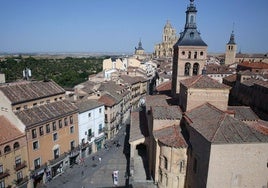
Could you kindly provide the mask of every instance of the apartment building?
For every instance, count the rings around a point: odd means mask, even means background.
[[[29,176],[29,172],[28,155],[27,150],[26,135],[22,132],[17,129],[5,116],[1,115],[0,116],[0,172],[0,188],[15,186],[20,187],[28,181]]]
[[[8,115],[16,127],[23,131],[26,137],[28,152],[29,170],[35,186],[42,181],[47,176],[54,177],[62,172],[69,164],[70,152],[78,146],[78,108],[65,99],[65,90],[52,81],[24,81],[9,84],[5,84],[0,87],[0,98],[4,101],[1,108],[2,109],[1,113]]]
[[[76,101],[75,104],[78,107],[79,111],[78,119],[79,127],[79,142],[81,149],[81,157],[84,158],[91,154],[92,153],[94,153],[102,148],[105,140],[105,136],[104,132],[105,128],[104,115],[105,113],[104,108],[104,104],[99,102],[96,100],[89,100],[88,99],[84,100]]]

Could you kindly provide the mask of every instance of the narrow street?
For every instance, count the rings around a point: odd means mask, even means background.
[[[75,165],[71,168],[68,168],[65,172],[51,181],[41,187],[57,188],[61,187],[68,188],[102,188],[115,187],[112,175],[114,170],[119,170],[118,183],[117,187],[127,187],[128,183],[127,172],[126,174],[127,166],[127,159],[124,151],[129,151],[128,146],[128,138],[125,144],[126,133],[125,134],[126,128],[124,125],[119,131],[117,135],[114,139],[107,142],[108,148],[106,149],[104,148],[96,153],[85,159],[85,164],[79,164]],[[120,142],[120,146],[118,148],[114,142]],[[101,158],[101,160],[98,159]]]

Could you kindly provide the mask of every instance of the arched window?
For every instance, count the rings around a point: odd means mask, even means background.
[[[197,59],[197,52],[194,52],[194,59]]]
[[[193,75],[198,75],[199,71],[199,64],[198,63],[194,63],[193,68]]]
[[[20,146],[18,142],[15,142],[13,146],[14,149],[18,149]]]
[[[188,59],[191,59],[191,52],[189,50],[188,55]]]
[[[203,56],[203,51],[201,51],[200,54],[200,56]]]
[[[185,55],[185,51],[182,51],[182,55]]]
[[[190,17],[190,23],[193,23],[194,21],[194,16],[192,14]]]
[[[167,171],[168,167],[168,161],[166,157],[164,157],[164,167]]]
[[[186,63],[185,66],[184,74],[185,76],[189,76],[191,65],[190,63]]]
[[[11,151],[11,149],[9,145],[7,145],[6,147],[5,145],[4,152],[5,153],[7,153]]]

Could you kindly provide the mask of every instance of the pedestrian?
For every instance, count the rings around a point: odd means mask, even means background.
[[[84,172],[83,169],[81,173],[82,177],[84,176]]]
[[[99,158],[99,163],[101,163],[101,159],[102,160],[100,156]]]

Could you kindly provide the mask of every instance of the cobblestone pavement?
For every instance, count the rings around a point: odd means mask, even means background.
[[[107,144],[110,146],[108,149],[103,149],[85,159],[85,165],[75,165],[71,168],[69,168],[62,174],[46,184],[41,187],[58,188],[62,187],[67,188],[102,188],[115,187],[113,181],[112,174],[114,170],[118,170],[119,172],[118,184],[117,187],[127,187],[128,181],[126,174],[127,164],[127,159],[124,153],[123,154],[124,149],[125,135],[126,137],[125,131],[125,127],[122,127],[116,137]],[[121,146],[117,147],[113,143],[115,140],[120,142]],[[95,156],[95,160],[92,159],[93,156]],[[98,160],[99,156],[101,159],[101,161]]]

